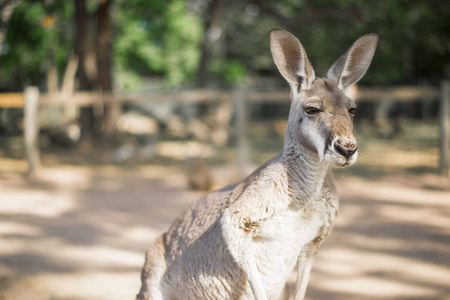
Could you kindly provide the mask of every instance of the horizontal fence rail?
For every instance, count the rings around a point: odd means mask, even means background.
[[[39,99],[39,105],[72,105],[80,107],[91,106],[95,104],[102,103],[106,104],[119,102],[124,103],[147,101],[164,101],[190,103],[217,102],[231,100],[236,92],[232,91],[212,90],[186,90],[182,91],[158,93],[132,94],[133,95],[107,93],[89,92],[78,92],[68,96],[59,93],[49,94],[40,94]],[[405,101],[426,100],[440,97],[440,89],[431,87],[400,86],[391,88],[360,88],[357,92],[357,98],[359,102],[401,101]],[[285,91],[258,91],[244,90],[246,101],[253,103],[282,102],[286,102],[290,101],[289,93]],[[24,93],[0,93],[0,108],[20,108],[24,107]]]
[[[249,103],[285,103],[290,101],[290,94],[285,91],[256,91],[241,89],[231,91],[215,90],[190,90],[167,92],[132,94],[123,94],[88,92],[77,92],[69,95],[61,93],[43,94],[35,93],[32,109],[27,106],[32,102],[25,100],[31,97],[27,94],[38,89],[27,88],[25,93],[0,93],[0,108],[24,108],[26,112],[25,118],[32,116],[33,120],[25,120],[25,124],[36,124],[35,120],[38,106],[52,105],[57,106],[84,107],[93,106],[99,104],[107,105],[121,103],[135,103],[147,101],[158,102],[187,103],[217,103],[225,101],[237,103],[240,108],[236,111],[237,115],[238,139],[238,148],[243,148],[242,153],[247,151],[245,132],[245,126],[247,118],[245,105]],[[409,86],[362,88],[357,89],[355,97],[358,102],[371,102],[376,103],[390,101],[405,102],[418,101],[426,101],[439,98],[441,111],[439,120],[440,126],[440,173],[449,176],[450,118],[449,110],[450,104],[450,81],[443,81],[440,88]],[[32,134],[34,140],[27,140],[27,149],[36,149],[38,134]],[[34,161],[40,160],[32,153],[27,156],[35,158],[29,159],[30,173],[33,169]],[[32,130],[38,133],[39,125],[37,124],[34,129],[31,125],[25,127],[25,131]],[[30,133],[25,132],[25,137]]]
[[[25,104],[25,98],[24,93],[0,93],[0,108],[23,108]]]

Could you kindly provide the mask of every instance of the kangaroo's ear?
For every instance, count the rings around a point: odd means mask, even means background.
[[[367,70],[372,60],[379,39],[377,34],[371,33],[372,34],[367,34],[361,37],[350,47],[348,51],[337,60],[329,70],[327,74],[328,78],[335,81],[339,88],[343,90],[361,79]]]
[[[303,89],[308,89],[311,85],[315,78],[315,74],[302,45],[296,37],[287,31],[280,29],[272,29],[269,33],[270,47],[274,61],[283,77],[286,79],[293,89],[300,91]]]

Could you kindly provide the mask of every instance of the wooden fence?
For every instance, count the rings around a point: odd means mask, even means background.
[[[286,103],[290,101],[289,93],[285,91],[249,91],[241,89],[232,91],[210,90],[193,90],[148,94],[130,95],[91,93],[79,92],[66,96],[59,94],[39,94],[37,88],[26,88],[25,93],[6,93],[0,94],[0,108],[24,108],[25,114],[25,146],[29,167],[30,174],[39,166],[39,150],[38,143],[39,125],[37,121],[37,107],[46,105],[86,107],[101,103],[105,105],[113,103],[129,103],[145,101],[159,102],[200,103],[228,102],[233,103],[236,111],[236,128],[238,136],[239,160],[246,161],[248,154],[247,138],[245,134],[248,117],[246,106],[250,103]],[[443,81],[440,89],[428,87],[403,86],[390,88],[360,88],[357,92],[358,102],[376,102],[391,101],[404,102],[440,98],[440,174],[449,176],[449,164],[450,157],[449,153],[450,137],[450,81]]]

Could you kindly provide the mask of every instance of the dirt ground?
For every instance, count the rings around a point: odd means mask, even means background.
[[[133,299],[139,288],[139,275],[145,249],[157,235],[164,231],[178,214],[199,198],[202,193],[189,191],[186,187],[186,179],[183,170],[177,167],[147,166],[122,167],[112,166],[77,166],[61,165],[43,169],[35,179],[28,179],[20,173],[4,172],[0,175],[0,299],[17,300],[38,299]],[[307,294],[307,299],[450,299],[450,181],[433,175],[422,175],[370,177],[336,175],[341,197],[341,209],[334,232],[324,243],[314,265]],[[8,160],[3,160],[3,170],[7,169]]]

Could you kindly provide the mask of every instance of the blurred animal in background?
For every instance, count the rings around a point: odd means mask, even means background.
[[[354,101],[344,94],[344,90],[359,80],[369,67],[379,39],[376,34],[369,34],[360,38],[332,65],[325,78],[317,78],[300,40],[288,32],[280,29],[272,29],[270,33],[270,45],[273,58],[280,72],[291,87],[291,107],[287,123],[283,148],[280,153],[241,181],[205,195],[191,208],[176,219],[168,231],[159,237],[147,252],[141,278],[142,286],[136,299],[143,300],[180,299],[254,299],[258,300],[277,299],[288,299],[289,295],[286,282],[297,264],[298,275],[294,299],[299,300],[304,298],[313,260],[323,240],[330,234],[337,214],[339,202],[331,168],[351,165],[357,160],[358,150],[353,131]],[[204,175],[197,176],[205,171],[200,162],[192,160],[192,181],[199,185],[208,185]]]
[[[215,182],[213,175],[205,163],[201,158],[197,157],[190,157],[186,159],[186,166],[188,182],[190,188],[194,190],[198,190],[209,191],[213,189]]]

